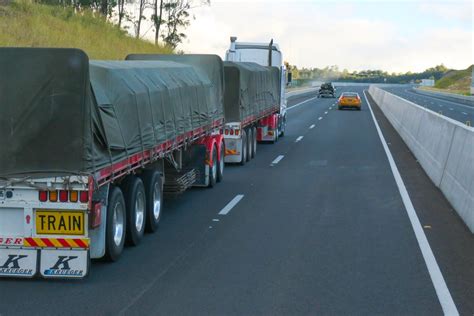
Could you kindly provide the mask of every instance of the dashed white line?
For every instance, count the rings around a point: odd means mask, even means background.
[[[272,161],[271,165],[274,165],[279,163],[284,157],[284,155],[280,155]]]
[[[318,120],[322,120],[322,117],[319,117]]]
[[[215,218],[213,219],[212,220],[212,221],[217,222],[221,221],[220,220]]]
[[[300,136],[294,141],[297,142],[298,142],[302,140],[304,136]]]
[[[453,300],[437,262],[422,227],[402,178],[376,119],[364,90],[364,95],[369,108],[378,134],[381,141],[387,157],[404,205],[413,229],[419,246],[426,265],[434,287],[439,301],[445,315],[460,315]]]
[[[328,114],[328,111],[325,111],[325,114]]]
[[[221,215],[227,215],[232,209],[244,196],[245,195],[240,194],[238,195],[236,195],[218,214]]]
[[[315,126],[315,124],[312,124],[309,128],[309,129],[313,129]]]
[[[299,103],[287,108],[287,110],[291,110],[304,104],[310,101],[317,99],[317,97],[314,97],[309,99]]]
[[[469,115],[465,112],[461,112],[462,114],[467,115]]]
[[[452,108],[448,108],[452,111],[455,109]]]

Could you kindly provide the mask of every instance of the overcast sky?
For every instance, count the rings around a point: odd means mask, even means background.
[[[252,41],[267,42],[272,38],[279,44],[287,61],[300,67],[323,67],[329,65],[337,65],[342,69],[356,70],[369,69],[381,69],[392,72],[420,71],[441,63],[451,68],[462,69],[473,63],[473,21],[474,17],[472,0],[434,1],[401,0],[397,1],[351,0],[340,1],[298,0],[211,0],[211,6],[198,8],[193,11],[196,18],[186,32],[188,37],[179,48],[188,53],[213,53],[223,56],[229,45],[229,37],[234,34],[240,41]]]

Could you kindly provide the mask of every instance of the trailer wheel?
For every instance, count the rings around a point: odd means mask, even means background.
[[[256,127],[253,127],[252,130],[253,138],[252,155],[253,159],[256,155],[257,151],[257,131]]]
[[[253,141],[252,130],[253,129],[249,128],[247,130],[247,162],[251,160],[253,158],[252,149],[253,146],[252,145]]]
[[[225,155],[225,143],[223,140],[220,147],[221,149],[220,159],[218,161],[217,180],[217,182],[221,182],[223,179],[225,163],[224,159]]]
[[[127,243],[134,246],[138,245],[144,234],[145,227],[146,199],[145,191],[143,183],[141,179],[135,176],[129,175],[123,183],[123,189],[125,198],[127,223],[126,228],[126,237]]]
[[[145,188],[146,204],[146,216],[145,231],[151,233],[156,231],[161,217],[161,213],[163,206],[163,195],[161,175],[158,171],[154,170],[146,170],[143,174],[141,178],[143,182]]]
[[[112,185],[111,184],[109,192],[107,209],[106,220],[106,247],[105,258],[109,261],[117,261],[119,258],[123,250],[125,240],[126,220],[126,208],[123,194],[120,188]]]
[[[217,155],[217,150],[216,146],[213,146],[211,154],[212,156],[212,161],[213,161],[212,165],[210,169],[209,176],[209,187],[211,188],[215,186],[217,181],[218,166]]]
[[[242,136],[241,134],[242,139],[241,150],[241,160],[240,165],[244,165],[246,163],[247,159],[247,135],[245,131],[246,130],[242,130]]]

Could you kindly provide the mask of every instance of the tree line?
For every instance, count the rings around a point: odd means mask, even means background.
[[[432,79],[439,80],[449,69],[442,64],[427,69],[421,72],[391,73],[381,70],[371,70],[355,71],[351,72],[346,69],[340,70],[338,66],[328,66],[324,68],[300,68],[288,65],[291,70],[293,78],[302,82],[315,80],[324,81],[345,81],[356,82],[379,83],[416,83],[421,81],[421,79]]]
[[[75,12],[79,13],[83,10],[91,10],[98,15],[117,25],[118,29],[128,30],[132,27],[132,32],[136,38],[141,38],[148,34],[150,30],[154,33],[154,41],[155,45],[162,44],[174,49],[187,37],[184,31],[190,24],[194,17],[191,12],[195,8],[206,5],[210,5],[210,0],[36,0],[40,3],[74,8]],[[150,28],[144,30],[145,21],[149,21]]]

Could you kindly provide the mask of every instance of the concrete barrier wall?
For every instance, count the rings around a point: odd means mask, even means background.
[[[415,92],[425,95],[432,96],[457,102],[470,106],[474,106],[474,96],[465,96],[457,94],[444,92],[426,90],[417,88],[414,88]]]
[[[375,86],[369,86],[369,93],[415,156],[424,170],[436,186],[440,188],[442,192],[470,229],[474,234],[474,128],[466,126],[456,121],[443,116],[383,90]]]

